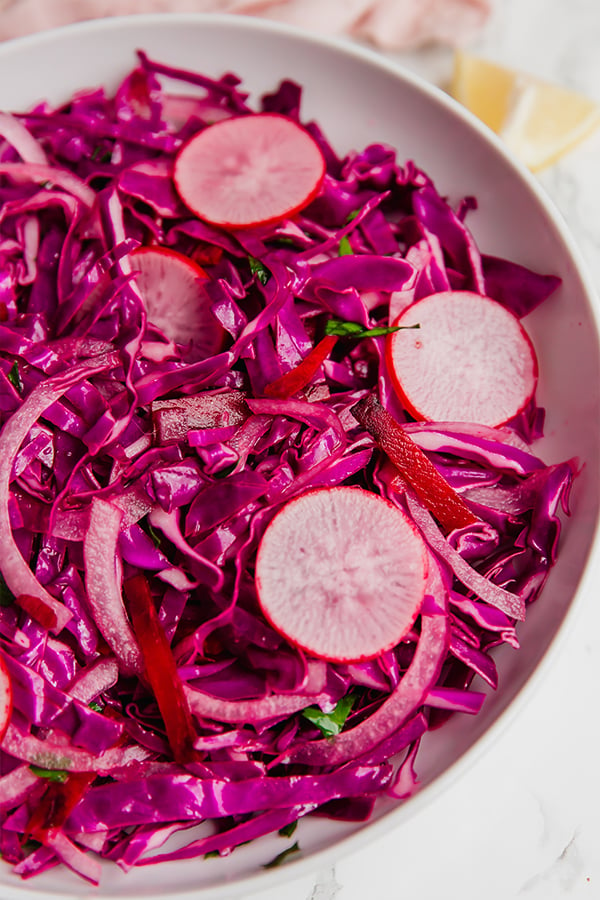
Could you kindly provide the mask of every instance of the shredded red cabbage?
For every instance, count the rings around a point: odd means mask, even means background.
[[[575,461],[547,465],[530,450],[531,441],[540,435],[544,412],[534,405],[505,427],[410,421],[395,394],[385,364],[384,335],[328,340],[293,377],[287,377],[319,344],[333,318],[369,329],[388,326],[404,307],[433,292],[457,289],[485,293],[523,317],[558,287],[559,279],[479,252],[465,221],[476,202],[467,197],[454,210],[412,161],[400,165],[392,148],[377,143],[339,159],[316,123],[304,123],[328,161],[320,194],[292,220],[235,232],[215,228],[190,215],[172,184],[173,161],[180,147],[197,131],[227,116],[254,114],[236,76],[214,79],[164,66],[139,53],[139,63],[111,97],[101,89],[81,91],[59,109],[43,104],[16,117],[4,116],[0,149],[0,551],[0,650],[11,678],[14,709],[0,748],[0,827],[2,856],[25,878],[63,862],[90,882],[99,880],[98,857],[127,869],[157,861],[221,853],[308,815],[367,819],[378,796],[409,797],[418,787],[418,742],[450,715],[478,713],[486,695],[471,685],[476,675],[494,689],[498,678],[491,650],[500,643],[519,646],[514,620],[495,601],[511,594],[527,606],[537,598],[557,553],[561,507],[565,512]],[[343,484],[374,490],[411,515],[429,547],[431,562],[426,598],[414,628],[398,646],[369,661],[343,664],[311,659],[285,641],[260,614],[253,574],[258,542],[274,515],[288,500],[309,489]],[[160,245],[189,257],[205,270],[212,314],[227,336],[217,355],[197,360],[147,319],[128,256],[139,245]],[[474,515],[475,523],[445,534],[349,410],[370,393],[398,420]],[[259,107],[300,120],[300,87],[285,81]],[[204,821],[205,833],[172,850],[169,837]],[[335,736],[325,736],[308,707],[333,720],[345,708]],[[135,586],[135,613],[122,592],[125,583]],[[172,701],[178,711],[170,727],[162,715]],[[194,746],[176,746],[181,731]]]

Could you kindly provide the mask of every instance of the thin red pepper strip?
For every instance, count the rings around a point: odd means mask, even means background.
[[[128,579],[124,585],[126,601],[134,632],[142,652],[146,677],[155,697],[166,728],[167,737],[176,761],[183,764],[194,759],[196,755],[193,745],[196,735],[192,716],[171,649],[159,620],[147,579],[140,574]]]
[[[316,374],[323,363],[329,356],[338,339],[336,335],[326,335],[307,355],[298,365],[266,386],[264,392],[265,396],[270,398],[287,399],[306,387]]]
[[[419,499],[447,532],[477,523],[478,519],[438,471],[421,449],[404,430],[400,424],[389,414],[373,395],[368,395],[351,408],[351,412],[360,424],[371,434],[378,445],[386,454],[399,471],[404,480],[410,485]]]

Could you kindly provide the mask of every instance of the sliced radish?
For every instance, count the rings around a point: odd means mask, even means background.
[[[402,330],[389,335],[387,347],[387,361],[398,396],[414,418],[438,421],[468,421],[495,427],[508,421],[524,409],[533,396],[537,381],[537,360],[530,340],[516,316],[500,304],[490,298],[466,291],[451,291],[432,295],[420,300],[403,311],[393,324],[404,328],[419,324],[418,330]]]
[[[318,194],[325,172],[325,160],[318,145],[306,130],[289,118],[278,114],[265,113],[231,118],[213,124],[196,135],[183,147],[175,161],[174,172],[175,186],[186,205],[202,219],[215,225],[242,228],[277,221],[292,215],[306,206]]]
[[[396,645],[411,628],[423,600],[427,571],[425,546],[414,526],[400,510],[379,496],[359,488],[337,487],[311,491],[289,502],[273,519],[262,538],[256,562],[256,583],[261,609],[271,624],[293,644],[318,657],[338,661],[353,661],[371,658]]]
[[[12,685],[10,677],[2,656],[0,656],[0,741],[1,741],[8,727],[12,711]]]
[[[189,346],[185,356],[190,362],[213,356],[221,347],[225,333],[211,311],[211,301],[206,289],[207,275],[196,263],[181,254],[167,248],[142,247],[130,255],[132,268],[139,273],[136,277],[136,283],[143,300],[149,322],[162,331],[168,339],[178,344]]]

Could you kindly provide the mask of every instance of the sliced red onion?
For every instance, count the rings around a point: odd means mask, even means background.
[[[4,138],[16,151],[24,162],[46,166],[49,161],[40,143],[36,140],[25,126],[17,117],[5,112],[0,112],[0,137]]]
[[[81,671],[69,687],[68,692],[73,698],[85,703],[89,703],[102,693],[116,684],[119,676],[118,666],[116,660],[109,657],[99,659]]]
[[[205,718],[231,723],[255,723],[284,718],[300,711],[309,706],[327,704],[330,699],[329,693],[303,694],[273,694],[263,698],[231,701],[213,697],[185,684],[184,689],[193,715],[200,719]]]
[[[116,769],[147,759],[151,753],[138,745],[112,747],[98,754],[65,743],[63,733],[58,737],[50,730],[45,740],[23,731],[11,722],[0,745],[3,751],[16,759],[47,769],[74,772],[97,772],[101,774],[114,775]]]
[[[522,621],[525,617],[525,605],[522,598],[494,584],[470,566],[450,544],[442,534],[429,513],[418,501],[407,494],[406,498],[410,514],[425,539],[433,551],[450,566],[459,581],[478,596],[483,601],[501,610],[513,618]]]
[[[36,387],[6,423],[0,435],[0,570],[8,588],[14,596],[24,595],[35,598],[55,615],[55,623],[50,630],[58,634],[72,618],[72,613],[42,586],[23,558],[14,539],[10,525],[9,507],[10,487],[14,461],[25,438],[45,410],[55,402],[75,384],[92,375],[106,370],[118,362],[117,356],[106,355],[97,362],[75,366],[66,373],[48,378]]]
[[[27,879],[52,867],[59,864],[60,861],[52,849],[44,846],[40,846],[26,857],[13,868],[14,874],[19,875],[22,879]]]
[[[126,673],[141,674],[144,670],[142,654],[126,613],[121,590],[121,565],[117,547],[123,513],[119,507],[96,497],[92,502],[89,526],[84,542],[84,552],[86,587],[93,617],[100,631]]]
[[[38,776],[33,773],[29,766],[23,765],[14,769],[8,774],[0,777],[0,810],[16,808],[24,801],[31,790],[38,782]]]
[[[85,848],[93,851],[96,853],[101,854],[105,846],[108,834],[107,831],[99,830],[94,833],[86,833],[78,832],[73,834],[72,837],[75,842]]]
[[[89,854],[78,848],[66,835],[61,829],[49,829],[49,833],[44,839],[44,845],[53,851],[63,863],[81,877],[95,885],[99,884],[102,869],[99,861]]]
[[[20,163],[0,162],[0,174],[6,175],[18,181],[30,181],[40,183],[48,183],[61,188],[75,197],[85,206],[91,209],[95,202],[96,194],[85,182],[69,171],[37,163]]]

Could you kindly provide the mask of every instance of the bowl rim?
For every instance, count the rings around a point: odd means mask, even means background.
[[[553,225],[575,267],[596,326],[596,336],[600,342],[600,294],[593,281],[587,264],[562,213],[542,185],[520,160],[513,156],[496,134],[444,90],[378,50],[354,41],[349,37],[318,34],[308,29],[249,15],[226,13],[186,13],[165,12],[116,15],[79,21],[13,38],[0,43],[0,60],[63,38],[78,39],[134,27],[159,28],[166,23],[183,27],[209,27],[270,34],[342,53],[360,63],[380,69],[407,84],[431,103],[445,109],[478,134],[503,160],[521,182]],[[461,778],[464,772],[482,756],[488,747],[523,711],[571,632],[592,586],[595,575],[593,561],[600,562],[600,514],[599,510],[583,570],[565,614],[542,657],[510,702],[478,738],[440,774],[413,795],[408,802],[399,803],[378,818],[367,822],[352,834],[342,837],[330,846],[289,861],[282,867],[244,875],[229,883],[203,886],[167,894],[151,894],[148,900],[231,900],[273,888],[317,873],[370,844],[393,829],[399,830],[413,815],[421,813],[444,791]],[[64,894],[29,888],[32,882],[5,886],[5,900],[63,900]],[[110,891],[111,900],[132,900],[133,894]],[[91,896],[88,889],[83,888],[78,900]]]

